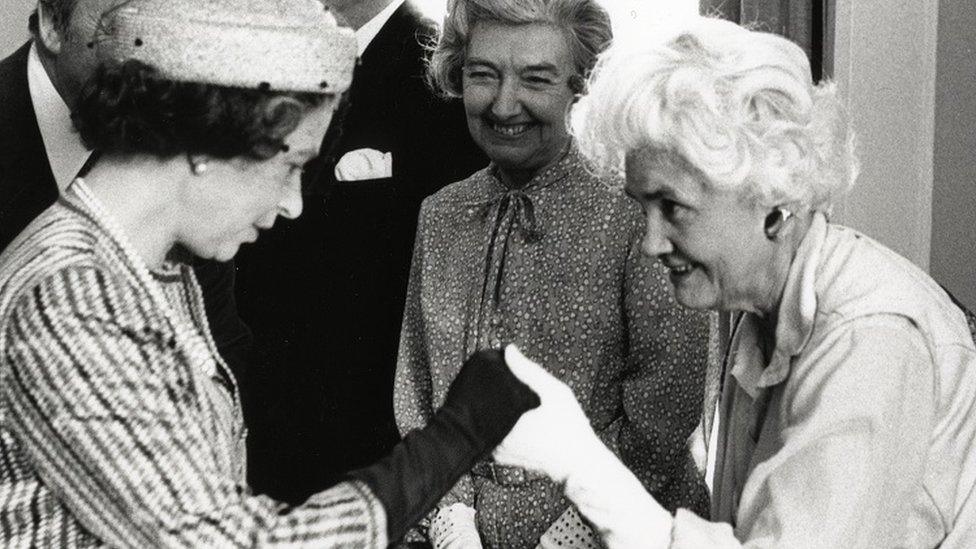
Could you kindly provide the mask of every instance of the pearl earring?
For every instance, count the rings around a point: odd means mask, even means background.
[[[191,170],[194,175],[199,176],[203,174],[208,170],[208,166],[206,162],[200,161],[191,162]]]

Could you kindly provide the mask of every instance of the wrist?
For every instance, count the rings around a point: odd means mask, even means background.
[[[673,520],[672,515],[647,493],[640,482],[627,467],[623,465],[609,449],[600,443],[599,447],[587,448],[586,467],[575,471],[566,479],[565,494],[577,507],[580,513],[588,519],[610,547],[640,547],[657,548],[669,547]]]
[[[595,435],[591,440],[587,440],[585,444],[579,444],[573,451],[572,467],[567,468],[565,478],[563,479],[564,491],[568,499],[573,501],[575,496],[599,489],[600,485],[606,481],[607,473],[620,466],[618,459]]]
[[[560,477],[552,479],[563,484],[568,497],[571,490],[589,486],[595,481],[593,477],[595,473],[616,461],[616,457],[598,437],[592,429],[586,429],[584,433],[575,434],[573,443],[565,451],[566,462]]]
[[[349,477],[364,482],[383,505],[387,518],[388,539],[397,540],[443,497],[486,451],[478,439],[444,414],[437,413],[424,429],[409,432],[386,457],[371,465],[349,473]]]

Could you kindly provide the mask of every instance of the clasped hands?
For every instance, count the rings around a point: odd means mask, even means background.
[[[539,406],[524,413],[508,435],[493,453],[494,460],[500,464],[516,466],[544,473],[557,483],[565,483],[572,474],[590,463],[595,454],[606,448],[596,435],[570,388],[541,367],[523,355],[515,345],[508,345],[504,351],[505,361],[514,375],[537,394],[541,402]]]
[[[669,512],[659,505],[638,480],[598,438],[570,388],[526,357],[512,344],[504,350],[505,360],[514,376],[536,393],[541,405],[524,413],[492,454],[496,462],[537,471],[564,485],[566,495],[590,522],[608,548],[617,549],[669,547],[671,540],[672,517]]]

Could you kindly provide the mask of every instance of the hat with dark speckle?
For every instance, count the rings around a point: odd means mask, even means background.
[[[231,87],[337,94],[349,88],[357,53],[357,45],[353,30],[338,26],[334,17],[316,0],[128,0],[103,14],[94,42],[99,59],[104,62],[141,61],[155,68],[163,76],[172,80],[207,83]]]

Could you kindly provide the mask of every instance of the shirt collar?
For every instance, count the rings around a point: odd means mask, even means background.
[[[783,382],[789,374],[791,358],[800,354],[812,335],[817,307],[816,277],[821,261],[821,254],[827,231],[826,217],[821,213],[815,212],[810,226],[799,247],[791,264],[778,312],[778,322],[776,330],[776,345],[768,366],[763,363],[762,354],[759,350],[758,329],[758,317],[748,312],[743,318],[732,346],[735,352],[731,374],[739,384],[752,398],[756,398],[759,389],[773,386]]]
[[[54,86],[40,60],[35,43],[31,45],[27,63],[28,85],[35,116],[41,134],[49,164],[59,189],[63,191],[83,167],[91,152],[83,145],[79,135],[72,125],[70,110]]]
[[[582,156],[575,144],[571,139],[557,159],[535,175],[523,187],[516,189],[510,189],[503,184],[499,173],[497,164],[493,161],[489,164],[487,172],[497,193],[504,193],[510,191],[520,191],[528,193],[548,187],[565,178],[575,171],[584,169]]]
[[[361,57],[369,45],[393,14],[406,0],[394,0],[369,21],[355,31],[355,35],[358,45],[358,55]]]

